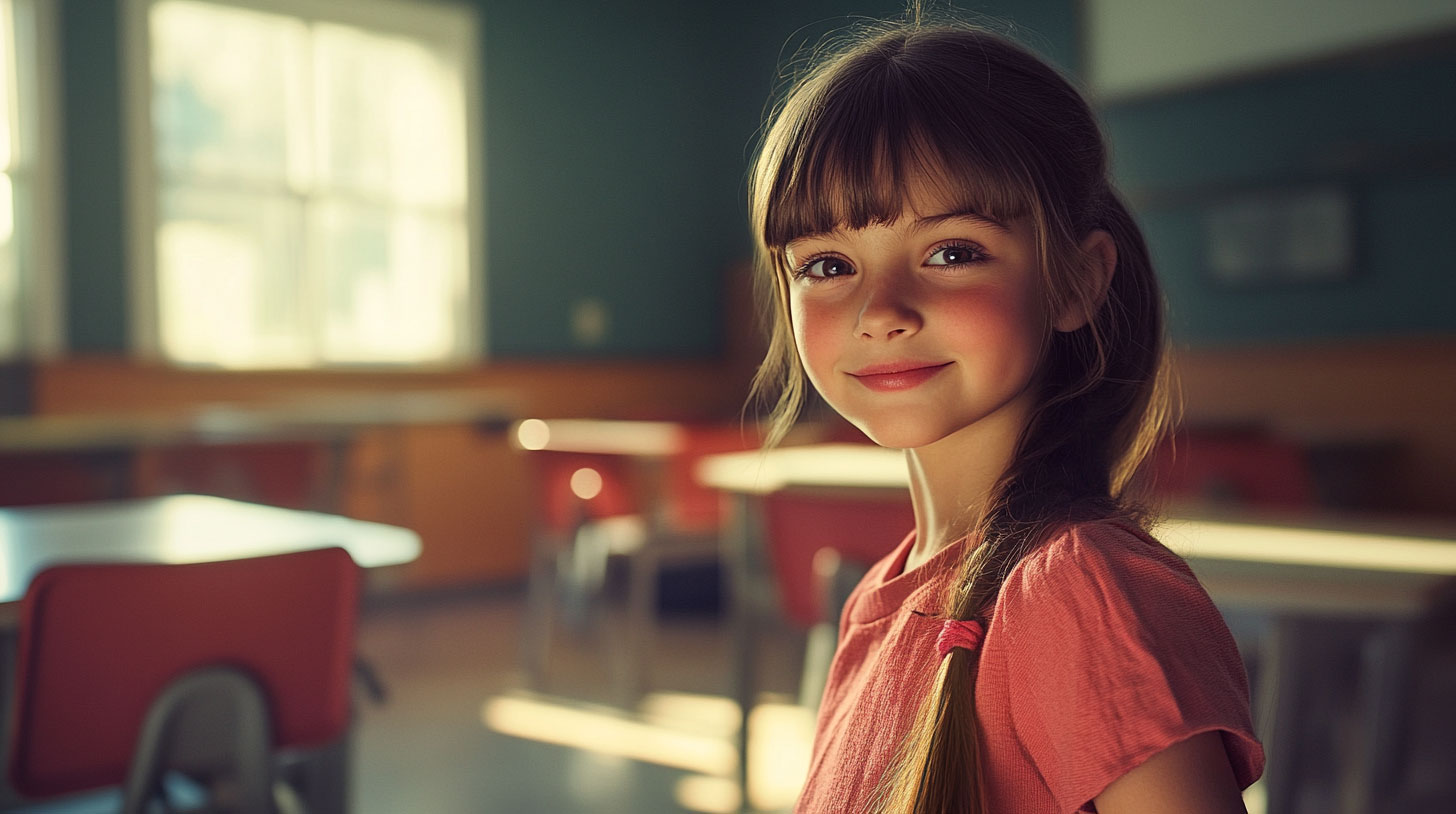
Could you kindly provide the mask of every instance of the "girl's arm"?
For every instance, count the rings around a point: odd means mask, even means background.
[[[1155,814],[1159,812],[1179,812],[1183,814],[1243,814],[1247,813],[1219,731],[1210,731],[1199,734],[1159,752],[1109,785],[1094,801],[1099,814]]]

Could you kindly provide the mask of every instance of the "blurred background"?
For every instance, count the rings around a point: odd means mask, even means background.
[[[633,489],[688,479],[681,460],[651,470],[617,459],[673,458],[662,450],[542,461],[518,421],[588,419],[735,427],[762,346],[753,299],[743,183],[758,129],[787,59],[854,18],[899,16],[899,2],[589,0],[0,0],[0,506],[29,506],[196,492],[387,523],[417,531],[423,547],[413,562],[369,571],[359,642],[389,697],[359,702],[353,809],[364,812],[775,810],[792,802],[813,720],[796,701],[808,626],[786,619],[762,632],[760,675],[765,786],[745,798],[736,784],[729,639],[713,553],[653,571],[651,650],[622,652],[613,642],[640,612],[606,525],[600,567],[541,560],[542,539],[576,522],[656,512]],[[1105,121],[1118,182],[1140,216],[1165,288],[1184,402],[1181,458],[1165,463],[1168,495],[1180,509],[1355,513],[1440,528],[1456,526],[1456,268],[1450,246],[1456,183],[1456,1],[1236,0],[1000,0],[955,5],[1044,54],[1084,87]],[[543,607],[527,603],[530,575],[570,573],[548,667],[529,642]],[[570,488],[578,501],[611,498],[614,466],[633,487],[610,508],[563,508],[550,491]],[[649,673],[624,695],[620,652],[645,653]],[[711,496],[695,521],[701,531],[722,523]],[[849,437],[823,416],[812,438]],[[1329,810],[1313,791],[1289,810]],[[554,738],[541,732],[597,732],[597,741]],[[699,455],[753,444],[704,442]]]

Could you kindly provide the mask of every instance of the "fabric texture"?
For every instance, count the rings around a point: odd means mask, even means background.
[[[1074,526],[1033,551],[1011,572],[988,616],[975,691],[991,811],[1030,814],[1095,811],[1092,800],[1113,781],[1163,749],[1205,731],[1220,731],[1240,787],[1247,787],[1263,773],[1263,750],[1253,735],[1247,678],[1233,640],[1213,603],[1184,562],[1156,540],[1123,525],[1109,522]],[[869,571],[845,604],[839,642],[819,712],[809,777],[795,810],[801,814],[857,813],[869,811],[883,777],[938,669],[941,600],[967,542],[950,545],[909,573],[902,573],[914,534]]]

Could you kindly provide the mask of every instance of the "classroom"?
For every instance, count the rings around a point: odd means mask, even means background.
[[[1,812],[118,811],[136,795],[247,812],[770,812],[794,810],[814,761],[816,724],[845,605],[863,576],[925,518],[920,463],[825,388],[793,334],[836,289],[774,272],[796,248],[899,223],[888,217],[763,245],[761,160],[782,104],[836,33],[871,20],[954,17],[1026,49],[1084,97],[1107,145],[1110,182],[1136,222],[1158,280],[1173,393],[1168,428],[1138,475],[1159,511],[1147,529],[1192,570],[1233,637],[1263,777],[1240,796],[1254,814],[1437,812],[1456,807],[1456,702],[1456,272],[1448,247],[1456,190],[1456,1],[1236,0],[992,0],[910,3],[887,0],[538,0],[0,0],[0,530]],[[770,415],[778,392],[749,398],[783,341],[807,396],[781,442]],[[230,716],[193,731],[177,676],[224,664],[199,692]],[[867,368],[857,377],[886,399],[925,388],[898,369]]]

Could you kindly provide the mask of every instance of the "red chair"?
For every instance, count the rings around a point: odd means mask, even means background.
[[[750,616],[768,615],[808,630],[799,699],[806,706],[817,707],[837,643],[839,613],[848,594],[870,566],[891,551],[916,525],[908,493],[894,497],[838,495],[782,491],[764,496],[762,503],[762,523],[773,587],[772,599]],[[751,701],[751,687],[740,701],[746,704]],[[763,597],[763,590],[744,592]]]
[[[196,564],[61,565],[46,569],[33,580],[23,601],[9,774],[15,790],[36,799],[122,784],[127,813],[143,811],[163,772],[179,770],[207,788],[229,788],[244,812],[270,813],[276,795],[299,796],[314,814],[345,811],[350,697],[359,586],[359,570],[345,550],[332,548],[276,556]]]
[[[816,576],[815,559],[821,550],[833,550],[841,562],[869,565],[883,557],[915,527],[913,510],[907,493],[902,499],[862,498],[781,491],[763,498],[764,529],[779,602],[784,615],[798,626],[807,628],[824,621],[838,622],[826,609],[826,587],[821,576]]]
[[[538,450],[527,453],[535,487],[536,504],[527,595],[527,613],[522,632],[522,655],[528,678],[535,687],[545,686],[551,645],[559,611],[563,611],[567,627],[581,630],[595,617],[593,605],[605,586],[608,557],[641,548],[646,526],[638,507],[629,459],[614,455]]]
[[[683,449],[667,462],[663,491],[666,514],[664,524],[674,532],[716,536],[722,524],[723,498],[721,491],[703,485],[697,480],[696,472],[699,462],[704,458],[712,455],[758,449],[762,443],[762,434],[757,427],[739,422],[683,424]]]

